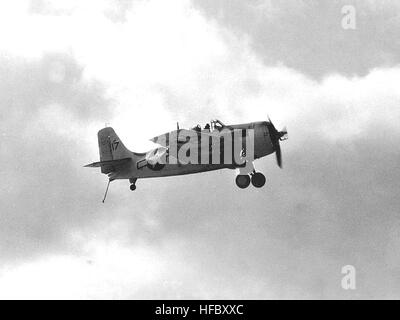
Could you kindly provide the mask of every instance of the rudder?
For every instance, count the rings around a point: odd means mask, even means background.
[[[132,152],[127,149],[117,135],[114,130],[110,127],[102,128],[98,133],[98,141],[100,160],[101,162],[106,161],[117,160],[132,157]],[[101,173],[108,173],[113,169],[108,166],[101,166]]]

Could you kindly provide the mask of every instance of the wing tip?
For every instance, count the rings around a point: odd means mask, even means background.
[[[91,163],[89,164],[82,166],[84,167],[94,167],[95,163]]]

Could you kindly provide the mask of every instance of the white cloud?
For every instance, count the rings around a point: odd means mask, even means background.
[[[79,254],[50,255],[14,266],[3,266],[0,270],[0,299],[125,299],[129,298],[140,299],[152,298],[153,299],[166,298],[170,299],[191,298],[205,299],[210,298],[235,297],[236,288],[242,288],[255,296],[260,294],[267,295],[263,284],[258,282],[251,276],[242,277],[241,280],[220,278],[206,270],[201,269],[202,261],[199,266],[197,259],[193,260],[189,248],[175,241],[169,241],[160,246],[150,246],[145,244],[127,245],[118,240],[88,240],[88,236],[75,235],[70,239],[80,245],[84,244]]]
[[[116,23],[110,20],[105,13],[110,9],[110,3],[85,1],[81,4],[65,2],[46,3],[51,10],[67,14],[51,15],[29,14],[27,5],[13,5],[2,10],[6,19],[0,21],[3,40],[0,49],[5,52],[31,57],[50,51],[70,51],[84,67],[84,77],[99,79],[108,85],[108,90],[117,100],[116,117],[109,121],[126,140],[126,144],[141,151],[151,146],[143,137],[149,137],[171,129],[179,115],[169,113],[161,88],[168,88],[188,105],[179,109],[183,113],[191,114],[193,123],[183,123],[188,126],[200,122],[208,121],[208,117],[224,115],[227,122],[265,119],[268,113],[280,123],[296,126],[296,122],[305,115],[325,113],[325,119],[319,123],[308,121],[318,133],[322,133],[333,139],[362,133],[373,113],[397,112],[396,104],[399,98],[393,85],[398,82],[399,70],[373,70],[367,77],[349,79],[342,76],[329,76],[318,83],[295,71],[282,66],[266,67],[253,53],[246,38],[237,38],[211,21],[207,20],[186,1],[169,2],[154,0],[145,2],[135,1],[124,23]],[[209,103],[215,114],[195,114],[192,110],[199,110]],[[182,118],[187,121],[187,115],[183,114]],[[252,93],[251,84],[256,87]]]
[[[140,292],[150,285],[155,285],[160,282],[168,261],[162,252],[158,252],[152,248],[142,247],[126,248],[119,244],[112,243],[105,244],[89,243],[84,250],[84,254],[80,256],[66,255],[57,255],[41,258],[35,261],[24,263],[14,268],[3,268],[0,273],[0,298],[5,299],[75,299],[91,298],[95,299],[108,298],[125,298],[131,296],[140,297]]]

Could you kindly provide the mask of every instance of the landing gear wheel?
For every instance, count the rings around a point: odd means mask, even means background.
[[[264,175],[260,172],[256,172],[252,175],[251,180],[251,182],[254,187],[259,188],[263,187],[265,185],[266,179]]]
[[[129,181],[131,183],[130,186],[130,190],[133,191],[136,189],[136,185],[135,184],[137,180],[137,178],[130,178]]]
[[[236,183],[239,188],[243,189],[248,187],[250,183],[250,179],[251,180],[249,175],[238,175],[236,178]]]

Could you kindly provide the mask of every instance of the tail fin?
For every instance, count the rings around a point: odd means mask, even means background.
[[[98,133],[98,142],[101,168],[101,172],[106,174],[114,170],[114,165],[111,163],[115,162],[115,164],[121,161],[117,161],[119,160],[128,159],[132,158],[132,152],[127,149],[117,135],[114,130],[110,127],[102,128]]]
[[[114,130],[110,127],[102,128],[98,133],[98,141],[100,157],[100,161],[118,160],[120,159],[127,158],[132,156],[132,152],[127,149],[117,135]]]

